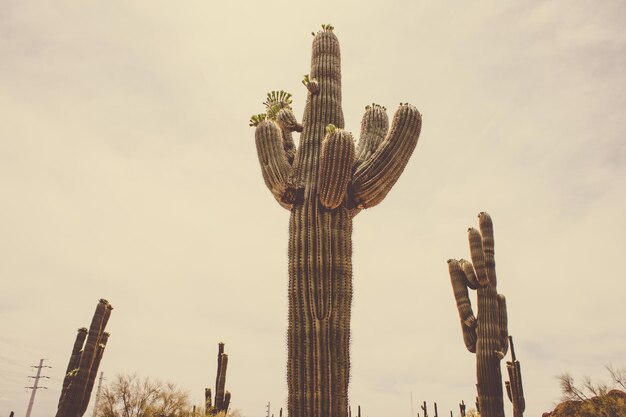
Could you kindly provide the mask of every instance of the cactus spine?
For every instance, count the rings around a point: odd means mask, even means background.
[[[205,389],[205,415],[209,416],[214,415],[220,412],[227,412],[230,404],[231,395],[229,391],[225,390],[226,374],[228,362],[228,355],[224,353],[224,343],[218,343],[217,368],[215,390],[215,403],[212,402],[212,395],[210,387]]]
[[[83,416],[87,408],[98,370],[109,335],[104,331],[111,313],[112,307],[107,300],[101,299],[96,308],[89,330],[85,328],[80,328],[76,337],[64,380],[57,411],[56,417],[78,417]]]
[[[522,383],[520,363],[516,359],[512,335],[508,337],[511,356],[511,361],[507,361],[507,369],[509,377],[509,381],[505,381],[505,384],[507,395],[513,406],[514,417],[522,417],[525,409],[525,402]]]
[[[265,183],[279,204],[290,211],[288,256],[289,268],[288,359],[287,363],[288,399],[288,416],[293,417],[344,417],[348,416],[349,348],[352,289],[352,219],[360,210],[380,203],[398,179],[416,146],[421,126],[421,116],[414,106],[401,103],[388,132],[388,119],[383,107],[376,105],[365,107],[359,144],[356,150],[351,134],[344,130],[342,107],[339,43],[329,24],[313,36],[311,73],[302,80],[308,91],[302,125],[297,122],[291,109],[291,96],[284,92],[271,92],[266,102],[266,113],[252,117],[250,125],[254,126],[257,151]],[[295,149],[291,132],[301,132],[299,146]]]
[[[497,293],[497,283],[495,267],[493,226],[490,216],[485,212],[478,214],[480,231],[473,228],[468,229],[470,250],[472,262],[461,260],[448,260],[449,273],[460,318],[464,341],[468,350],[476,355],[478,404],[482,417],[504,417],[502,381],[500,362],[508,350],[508,338],[506,304],[504,296]],[[468,288],[477,290],[478,315],[474,317],[468,294]]]

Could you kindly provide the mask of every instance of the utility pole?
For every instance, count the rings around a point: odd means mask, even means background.
[[[33,378],[34,382],[32,387],[25,387],[28,389],[32,389],[32,392],[25,417],[30,417],[37,389],[49,389],[46,387],[42,387],[38,386],[39,378],[50,378],[47,376],[41,376],[41,372],[42,368],[52,368],[49,366],[43,366],[44,359],[40,359],[39,366],[30,366],[37,369],[36,377],[30,376],[27,378]]]
[[[97,408],[99,400],[102,383],[104,379],[102,370],[100,374],[100,375],[97,389],[95,397],[93,412],[93,417],[96,417]]]
[[[411,410],[411,417],[415,417],[414,412],[414,408],[413,399],[412,390],[410,393]]]
[[[267,417],[271,417],[270,414],[270,402],[268,402],[266,408],[267,406]]]

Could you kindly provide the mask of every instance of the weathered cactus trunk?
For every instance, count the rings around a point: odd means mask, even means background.
[[[321,31],[314,35],[310,74],[302,81],[309,90],[302,124],[298,124],[290,108],[291,96],[283,92],[268,93],[267,113],[253,116],[251,125],[256,127],[255,135],[258,154],[265,183],[281,206],[290,210],[288,255],[289,259],[288,372],[288,416],[293,417],[344,417],[348,416],[349,348],[352,290],[352,219],[361,209],[374,206],[382,201],[399,177],[416,145],[421,126],[421,117],[414,105],[401,104],[388,133],[388,120],[383,107],[376,105],[366,108],[357,155],[352,135],[344,130],[342,105],[339,43],[330,26],[326,24]],[[296,151],[291,134],[301,132],[299,145]]]
[[[107,300],[101,299],[95,311],[89,330],[85,328],[78,329],[78,333],[72,351],[60,397],[56,417],[80,417],[84,415],[88,405],[101,359],[108,340],[109,334],[104,331],[111,313],[112,307]]]
[[[493,227],[490,216],[486,213],[479,213],[480,232],[472,227],[468,231],[472,262],[461,260],[448,260],[449,272],[460,318],[464,341],[468,350],[476,355],[478,404],[482,417],[504,417],[502,380],[500,362],[508,350],[508,338],[506,303],[504,296],[497,293],[497,281],[495,267]],[[474,316],[468,294],[468,288],[477,290],[478,316]]]

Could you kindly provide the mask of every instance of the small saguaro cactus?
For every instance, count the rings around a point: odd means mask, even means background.
[[[224,343],[218,343],[217,370],[215,388],[215,402],[212,401],[212,393],[210,388],[205,388],[205,415],[210,416],[214,415],[220,412],[227,412],[230,404],[231,395],[230,392],[225,390],[226,374],[228,362],[228,355],[224,353]]]
[[[520,362],[516,359],[512,335],[511,337],[510,334],[508,338],[510,347],[511,361],[507,361],[507,369],[509,377],[509,381],[505,381],[505,384],[507,395],[513,406],[514,417],[522,417],[525,409],[525,401],[523,391]]]
[[[302,124],[298,123],[291,109],[292,96],[282,91],[269,93],[265,103],[266,113],[252,117],[250,125],[254,126],[257,151],[265,183],[279,204],[290,211],[289,236],[289,292],[287,377],[288,383],[288,416],[293,417],[348,417],[349,347],[352,288],[352,218],[362,209],[372,207],[381,202],[401,175],[417,143],[421,127],[421,115],[413,105],[402,103],[395,114],[390,130],[385,108],[379,105],[367,106],[362,120],[360,139],[356,147],[351,133],[345,130],[342,107],[340,47],[331,25],[325,25],[313,36],[311,72],[302,80],[308,91]],[[297,150],[292,137],[292,132],[301,132]]]
[[[491,217],[483,212],[478,215],[480,231],[473,228],[468,229],[470,251],[472,261],[448,259],[449,273],[460,319],[465,345],[469,351],[476,354],[478,406],[482,417],[504,417],[502,381],[500,362],[508,350],[507,314],[505,297],[497,292],[497,283],[495,265],[493,227]],[[477,316],[473,313],[467,288],[476,290],[478,307]]]
[[[107,300],[101,299],[97,306],[89,329],[81,327],[78,331],[67,368],[58,405],[56,417],[79,417],[83,416],[87,408],[98,370],[109,336],[104,330],[111,314],[112,307]]]

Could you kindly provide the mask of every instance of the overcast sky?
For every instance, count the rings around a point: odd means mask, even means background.
[[[301,118],[306,93],[301,76],[309,72],[311,33],[332,22],[342,47],[345,127],[357,136],[365,104],[385,104],[391,117],[400,102],[414,103],[423,115],[423,129],[417,148],[403,175],[382,204],[355,217],[350,403],[362,406],[364,416],[411,416],[411,392],[415,403],[436,401],[443,416],[475,397],[475,357],[465,350],[445,260],[469,256],[466,227],[477,225],[477,212],[488,211],[494,220],[499,291],[507,296],[509,325],[523,373],[528,416],[552,409],[560,394],[556,375],[563,372],[607,380],[604,364],[625,367],[626,313],[623,259],[626,248],[626,75],[626,5],[620,1],[471,2],[407,1],[368,2],[360,1],[105,1],[99,2],[7,0],[0,2],[0,415],[25,415],[34,364],[46,357],[47,390],[38,391],[32,417],[53,416],[77,327],[88,326],[99,298],[107,298],[114,307],[108,328],[111,334],[100,370],[110,382],[117,373],[134,373],[176,383],[201,404],[205,387],[214,385],[217,345],[222,340],[230,357],[227,381],[233,405],[247,417],[263,417],[268,400],[275,412],[286,403],[287,211],[279,207],[263,183],[248,117],[262,111],[266,91],[280,88],[293,93],[295,114]]]

